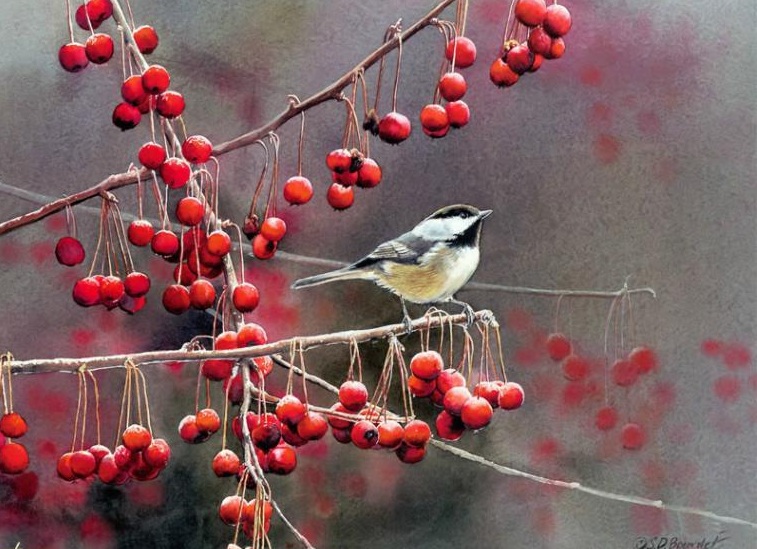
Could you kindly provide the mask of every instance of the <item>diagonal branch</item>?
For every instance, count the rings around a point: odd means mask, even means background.
[[[456,0],[443,0],[406,30],[383,44],[364,59],[334,82],[300,103],[290,103],[288,107],[273,119],[260,127],[216,146],[213,153],[216,157],[231,151],[249,146],[264,136],[280,127],[292,118],[309,109],[327,101],[339,98],[342,90],[352,83],[357,72],[368,69],[394,49],[424,28],[433,23],[434,19]],[[4,234],[37,221],[64,209],[94,197],[105,191],[137,183],[137,173],[133,170],[128,172],[112,175],[93,186],[74,194],[46,204],[38,209],[0,223],[0,235]],[[143,179],[149,175],[149,170],[142,168],[138,175]]]

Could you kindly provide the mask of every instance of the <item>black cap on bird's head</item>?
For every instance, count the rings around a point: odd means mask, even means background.
[[[491,214],[493,210],[480,210],[473,206],[465,204],[454,204],[441,208],[426,218],[427,219],[441,219],[457,217],[465,219],[472,219],[474,218],[483,219]]]
[[[431,240],[442,240],[457,246],[477,246],[482,225],[481,221],[493,212],[489,210],[480,210],[476,207],[464,204],[455,204],[439,209],[421,222],[415,229],[420,235]]]

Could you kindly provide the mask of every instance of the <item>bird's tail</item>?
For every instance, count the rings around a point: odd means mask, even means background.
[[[290,288],[296,289],[324,284],[329,282],[336,281],[358,279],[373,279],[371,273],[363,270],[357,269],[352,266],[333,271],[300,279],[294,282]]]

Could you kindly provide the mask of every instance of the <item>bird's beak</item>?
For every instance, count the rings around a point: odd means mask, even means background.
[[[482,220],[487,217],[492,213],[492,210],[484,210],[479,212],[479,219]]]

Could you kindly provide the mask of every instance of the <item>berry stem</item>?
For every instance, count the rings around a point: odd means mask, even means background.
[[[73,29],[73,24],[71,10],[70,0],[66,0],[66,12],[70,43],[74,43],[75,39]]]
[[[99,389],[97,381],[95,376],[91,371],[87,370],[87,374],[88,374],[92,381],[95,398],[95,411],[97,443],[98,445],[101,444],[101,427],[100,406]]]
[[[392,98],[392,111],[396,111],[397,98],[401,66],[402,54],[402,40],[401,25],[400,27],[401,20],[399,20],[396,25],[396,35],[398,42],[398,49],[396,69]]]

